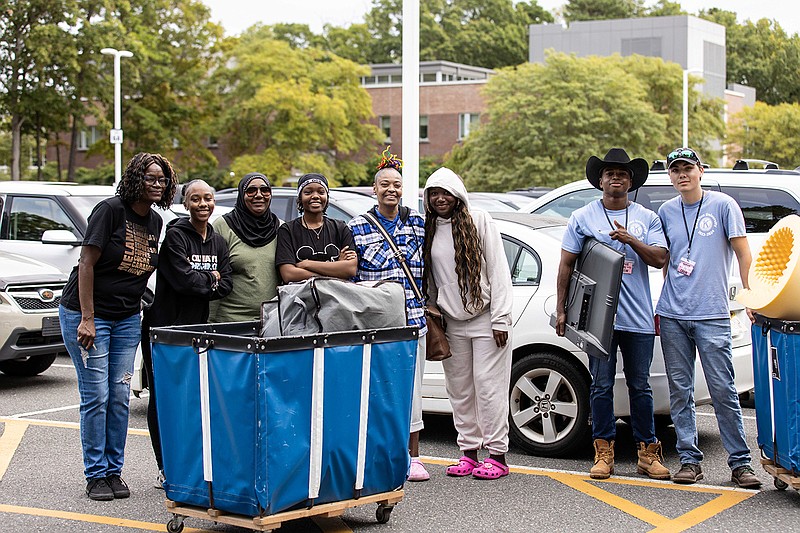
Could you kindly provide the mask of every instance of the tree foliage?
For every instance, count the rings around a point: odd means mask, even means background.
[[[701,17],[726,27],[727,54],[727,82],[739,83],[756,88],[758,99],[772,105],[784,102],[800,102],[800,36],[787,34],[777,21],[763,18],[755,22],[748,20],[741,24],[737,22],[736,13],[719,9],[711,9],[700,13]]]
[[[564,7],[563,15],[566,22],[632,18],[642,16],[646,13],[643,0],[569,0]]]
[[[614,146],[624,147],[632,157],[660,158],[680,142],[680,124],[675,122],[674,116],[680,117],[682,72],[678,64],[669,64],[658,58],[612,56],[580,58],[564,54],[549,54],[544,64],[527,64],[503,70],[489,81],[484,91],[488,106],[488,118],[461,146],[454,150],[448,162],[464,177],[469,187],[479,187],[484,190],[503,190],[531,186],[557,186],[583,177],[586,159],[593,154],[601,155]],[[690,140],[697,146],[708,146],[711,138],[718,138],[723,129],[720,102],[699,102],[700,94],[692,90],[694,130]]]
[[[227,67],[216,72],[215,83],[225,92],[219,111],[219,130],[234,160],[231,167],[236,175],[259,170],[281,182],[293,172],[322,172],[335,181],[346,184],[359,179],[363,171],[349,158],[365,148],[372,148],[381,138],[378,128],[365,122],[372,116],[371,101],[368,94],[360,85],[360,76],[367,74],[369,69],[317,48],[298,49],[274,39],[269,28],[256,27],[244,33],[232,46],[226,60]]]
[[[756,102],[754,107],[745,109],[732,118],[728,139],[731,149],[731,155],[739,158],[764,159],[778,163],[782,167],[794,168],[800,164],[800,145],[797,141],[800,137],[800,103],[785,103],[772,106],[762,102]]]

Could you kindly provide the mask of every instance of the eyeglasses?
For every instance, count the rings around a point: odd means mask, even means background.
[[[270,195],[271,191],[270,187],[264,186],[251,186],[244,190],[245,194],[249,197],[254,197],[260,192],[264,196]]]
[[[699,162],[699,158],[696,153],[696,152],[691,149],[686,148],[684,149],[677,149],[672,152],[667,156],[667,160],[670,161],[680,158],[688,158]]]
[[[144,180],[146,184],[153,185],[158,184],[163,187],[166,187],[170,181],[164,177],[159,178],[155,176],[145,175]]]

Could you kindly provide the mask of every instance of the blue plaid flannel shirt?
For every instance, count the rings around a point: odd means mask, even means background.
[[[353,235],[359,259],[357,277],[359,281],[392,280],[403,282],[405,290],[408,324],[420,327],[420,335],[427,334],[427,327],[424,315],[424,302],[420,302],[415,296],[408,279],[381,233],[362,215],[358,215],[348,223]],[[424,232],[424,221],[417,211],[411,210],[407,220],[399,219],[393,235],[395,243],[404,256],[421,292],[422,286]]]

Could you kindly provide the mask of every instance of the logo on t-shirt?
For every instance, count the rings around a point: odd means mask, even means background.
[[[312,246],[304,245],[297,249],[296,256],[298,262],[304,260],[310,260],[326,262],[333,262],[338,260],[340,249],[334,243],[329,243],[324,249],[323,251],[316,251]]]
[[[628,233],[635,237],[639,240],[644,240],[646,232],[645,225],[640,221],[637,220],[630,222],[627,229]]]
[[[713,235],[717,226],[717,221],[713,214],[709,213],[701,215],[697,223],[697,230],[699,235],[705,237]]]

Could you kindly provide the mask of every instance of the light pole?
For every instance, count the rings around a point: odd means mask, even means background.
[[[110,132],[110,141],[115,147],[115,187],[120,183],[122,171],[122,151],[123,133],[121,127],[121,99],[120,76],[120,57],[133,57],[133,53],[125,50],[117,50],[113,48],[103,48],[100,53],[114,56],[114,128]]]
[[[702,71],[697,69],[685,69],[683,72],[683,101],[682,116],[683,120],[682,125],[682,147],[688,147],[688,78],[690,73],[697,73],[702,74]]]

